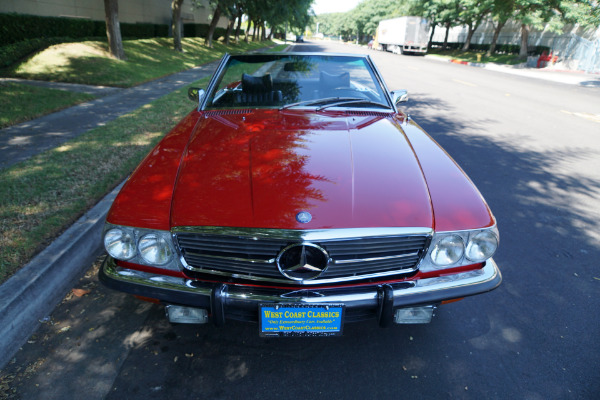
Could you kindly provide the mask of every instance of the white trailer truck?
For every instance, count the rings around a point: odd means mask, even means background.
[[[429,37],[429,21],[423,18],[414,16],[406,16],[380,21],[377,31],[377,36],[376,40],[381,50],[393,52],[397,54],[411,53],[422,54],[426,54]]]

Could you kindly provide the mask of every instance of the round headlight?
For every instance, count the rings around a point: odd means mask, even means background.
[[[498,246],[498,240],[495,234],[491,231],[482,231],[473,236],[470,240],[466,251],[466,255],[469,260],[476,262],[481,262],[490,258],[495,252]]]
[[[151,233],[142,237],[139,242],[138,247],[140,253],[143,259],[150,264],[159,265],[164,265],[170,261],[172,253],[169,245],[165,238],[157,234]]]
[[[104,240],[104,246],[109,255],[114,258],[120,260],[128,260],[134,257],[136,253],[134,236],[129,232],[114,228],[116,229],[111,229],[105,233]]]
[[[438,241],[431,252],[431,259],[434,264],[438,266],[446,266],[454,264],[460,260],[464,252],[464,243],[461,237],[457,235],[449,235]]]

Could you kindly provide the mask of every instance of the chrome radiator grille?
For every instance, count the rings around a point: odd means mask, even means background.
[[[325,249],[331,260],[326,271],[311,283],[320,283],[328,281],[354,280],[374,276],[382,276],[415,271],[431,236],[427,234],[412,234],[360,237],[351,237],[335,238],[335,230],[328,232],[330,237],[317,239],[304,237],[297,231],[276,231],[262,232],[257,236],[252,229],[246,234],[239,230],[234,234],[195,232],[175,232],[174,237],[187,268],[192,270],[223,275],[232,275],[244,278],[277,281],[288,281],[277,268],[276,259],[280,251],[291,244],[309,242]],[[281,233],[281,237],[274,237],[277,233]]]

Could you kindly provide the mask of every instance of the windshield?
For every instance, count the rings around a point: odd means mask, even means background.
[[[205,109],[242,108],[277,108],[308,107],[321,109],[327,107],[363,108],[376,107],[391,108],[382,88],[366,58],[358,56],[297,55],[274,55],[247,55],[230,57],[208,95]]]

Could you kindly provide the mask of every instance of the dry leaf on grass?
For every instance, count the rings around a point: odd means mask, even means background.
[[[85,295],[90,293],[90,290],[84,289],[80,289],[74,288],[73,290],[72,288],[72,292],[75,296],[79,297],[83,297]]]

